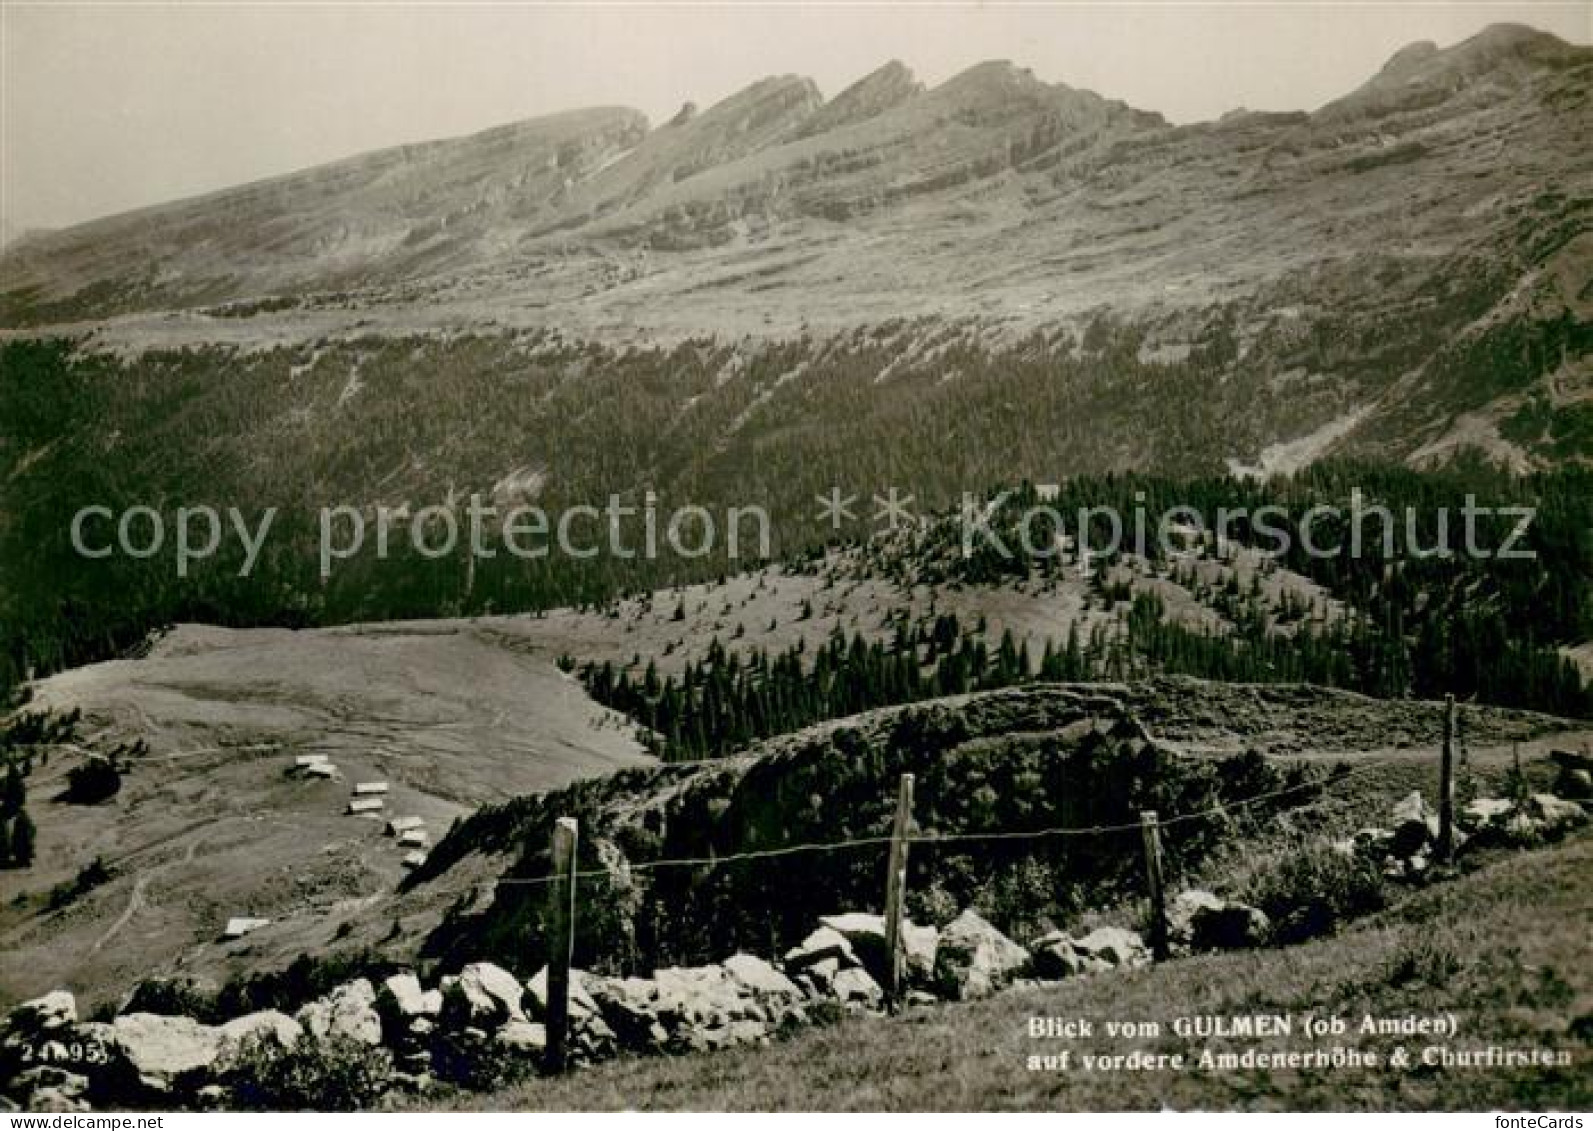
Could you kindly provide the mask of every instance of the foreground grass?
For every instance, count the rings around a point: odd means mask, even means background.
[[[1588,1058],[1593,1039],[1593,974],[1589,942],[1593,921],[1593,837],[1584,836],[1561,846],[1507,856],[1483,870],[1420,892],[1337,937],[1287,949],[1186,959],[1151,969],[1017,991],[980,1003],[924,1008],[893,1018],[855,1018],[764,1048],[676,1058],[625,1058],[554,1080],[535,1080],[491,1095],[453,1095],[440,1106],[493,1109],[877,1110],[1364,1109],[1586,1109],[1593,1104]],[[1306,1050],[1335,1043],[1388,1053],[1397,1045],[1539,1047],[1572,1052],[1570,1068],[1474,1069],[1448,1068],[1090,1073],[1078,1066],[1081,1053],[1270,1049]],[[1284,1013],[1345,1016],[1353,1032],[1318,1042],[1304,1035],[1247,1041],[1111,1038],[1103,1033],[1106,1020],[1159,1020],[1165,1029],[1177,1015]],[[1352,1029],[1363,1017],[1434,1016],[1451,1010],[1460,1017],[1457,1038],[1360,1037]],[[1026,1031],[1029,1016],[1084,1018],[1096,1024],[1093,1039],[1073,1042],[1031,1040]],[[1073,1048],[1072,1071],[1029,1071],[1028,1057]]]

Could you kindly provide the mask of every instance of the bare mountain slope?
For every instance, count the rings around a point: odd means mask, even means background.
[[[1106,305],[1123,314],[1256,294],[1303,270],[1329,271],[1358,255],[1390,255],[1435,268],[1448,255],[1496,253],[1514,225],[1547,209],[1576,231],[1590,181],[1586,125],[1593,52],[1526,29],[1501,25],[1446,51],[1419,44],[1400,53],[1361,89],[1311,114],[1242,114],[1187,128],[999,62],[981,64],[924,93],[899,63],[883,68],[826,103],[806,78],[768,78],[710,108],[646,130],[640,114],[614,109],[559,115],[460,139],[386,151],[225,193],[117,217],[38,238],[4,258],[6,321],[39,323],[292,294],[313,305],[447,308],[458,318],[556,323],[597,331],[616,322],[687,334],[802,322],[854,324],[878,316],[924,313],[1054,323]],[[700,284],[750,260],[760,282],[694,303]]]
[[[830,375],[829,344],[911,322],[915,331],[891,340],[906,361],[945,352],[948,332],[976,345],[1066,356],[1108,319],[1170,383],[1280,408],[1222,455],[1253,464],[1268,447],[1432,461],[1470,446],[1519,468],[1584,458],[1593,384],[1590,101],[1593,51],[1526,28],[1501,24],[1449,49],[1413,44],[1357,90],[1313,112],[1233,114],[1187,127],[996,61],[977,65],[928,91],[891,63],[826,102],[807,78],[780,76],[649,129],[639,113],[614,108],[562,114],[457,139],[384,151],[250,186],[34,237],[0,257],[0,322],[14,335],[65,332],[126,353],[222,342],[248,349],[375,337],[548,332],[628,350],[701,338],[805,343],[806,359],[781,380],[796,399]],[[1102,467],[1142,462],[1127,449]]]

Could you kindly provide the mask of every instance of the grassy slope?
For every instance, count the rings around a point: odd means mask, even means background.
[[[30,806],[39,827],[39,855],[33,869],[0,873],[0,1003],[22,1000],[58,987],[71,989],[85,1006],[118,998],[142,977],[179,972],[223,980],[242,971],[284,966],[302,953],[321,953],[348,929],[350,945],[385,932],[395,916],[423,911],[414,898],[394,900],[403,853],[383,829],[388,816],[421,816],[435,838],[474,807],[646,762],[626,720],[598,706],[547,657],[505,648],[463,620],[444,624],[365,626],[331,630],[227,629],[187,624],[162,639],[147,658],[96,664],[59,674],[38,687],[38,706],[84,709],[86,735],[104,735],[95,745],[142,737],[150,745],[110,804],[80,807],[59,800],[73,755],[61,750],[30,781]],[[49,907],[49,892],[98,856],[116,877],[58,911]],[[381,820],[344,814],[352,783],[385,779],[393,786]],[[329,754],[344,780],[311,782],[285,773],[297,753]],[[273,924],[241,941],[221,940],[224,921],[237,914],[268,917]]]
[[[1123,1108],[1340,1109],[1586,1109],[1593,1101],[1593,1085],[1585,1066],[1593,1036],[1593,974],[1588,965],[1589,898],[1586,882],[1593,864],[1593,838],[1583,837],[1558,847],[1510,856],[1459,881],[1423,891],[1338,937],[1262,954],[1206,956],[1145,970],[1014,992],[983,1003],[916,1010],[894,1019],[856,1018],[764,1049],[680,1058],[619,1060],[555,1081],[537,1081],[487,1097],[462,1097],[456,1102],[498,1109],[934,1109],[1111,1110]],[[1572,1050],[1576,1061],[1570,1069],[1362,1071],[1266,1071],[1106,1074],[1029,1072],[1026,1058],[1068,1046],[1029,1040],[1024,1026],[1031,1015],[1087,1018],[1096,1022],[1097,1037],[1076,1044],[1077,1053],[1192,1049],[1203,1042],[1114,1040],[1100,1035],[1106,1019],[1169,1021],[1175,1015],[1276,1012],[1384,1016],[1431,1015],[1453,1010],[1461,1017],[1457,1049],[1491,1044]],[[1389,1051],[1399,1039],[1350,1037],[1344,1043]],[[1310,1048],[1298,1033],[1290,1041],[1261,1040],[1261,1047]],[[1213,1041],[1211,1047],[1241,1049],[1244,1043]],[[1442,1041],[1412,1038],[1412,1048]]]

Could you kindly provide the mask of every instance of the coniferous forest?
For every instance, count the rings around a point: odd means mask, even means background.
[[[1080,342],[1036,342],[1005,351],[961,345],[896,368],[916,396],[911,411],[889,410],[874,376],[898,357],[890,334],[861,337],[817,356],[802,342],[772,344],[748,358],[713,342],[621,352],[545,339],[344,343],[307,358],[289,349],[235,356],[214,348],[153,354],[131,364],[48,340],[0,346],[1,463],[7,471],[0,540],[8,577],[0,598],[0,681],[136,652],[154,631],[179,621],[300,627],[361,621],[603,607],[623,596],[757,567],[756,555],[729,558],[722,540],[704,557],[430,558],[400,539],[383,560],[366,550],[318,576],[316,508],[344,504],[427,503],[493,488],[507,461],[535,469],[545,510],[654,488],[665,504],[761,505],[771,517],[770,557],[800,570],[835,543],[868,545],[866,521],[838,531],[816,521],[812,500],[837,483],[863,497],[899,482],[915,496],[918,514],[952,514],[968,490],[994,499],[1015,474],[1058,485],[1045,501],[1064,517],[1086,508],[1276,511],[1269,530],[1240,521],[1223,532],[1235,544],[1272,552],[1287,533],[1276,565],[1310,579],[1354,612],[1342,622],[1271,634],[1229,593],[1234,631],[1216,637],[1170,621],[1147,599],[1123,608],[1117,632],[1079,641],[1067,677],[1106,679],[1163,670],[1234,680],[1308,680],[1385,696],[1456,696],[1571,715],[1593,713],[1589,691],[1561,649],[1593,639],[1593,472],[1576,462],[1520,476],[1468,455],[1424,471],[1370,456],[1326,461],[1263,481],[1227,475],[1222,461],[1250,435],[1306,425],[1300,398],[1200,386],[1206,353],[1174,365],[1139,360],[1132,331],[1103,322]],[[705,658],[673,687],[612,687],[671,750],[693,757],[834,712],[1057,673],[1038,640],[1020,664],[1003,666],[998,641],[926,641],[924,626],[906,625],[897,642],[739,660],[736,671]],[[181,505],[236,506],[251,524],[267,506],[279,511],[249,575],[233,539],[181,577],[168,554],[85,560],[68,543],[72,514],[91,501],[118,513],[139,504],[169,516]],[[958,522],[944,517],[910,539],[863,551],[879,572],[906,581],[993,587],[1070,568],[1064,560],[957,550]],[[1530,561],[1435,553],[1468,499],[1490,507],[1530,507],[1535,516],[1517,545]],[[1388,544],[1376,528],[1361,555],[1306,553],[1299,527],[1316,506],[1346,508],[1354,494],[1399,516]],[[358,364],[362,381],[383,391],[357,419],[337,420],[346,375],[333,360]],[[680,417],[682,393],[716,389],[727,366],[741,371],[700,419]],[[1008,539],[1036,489],[1016,487],[991,522]],[[1501,546],[1517,520],[1497,515],[1481,522],[1480,543]],[[797,389],[779,377],[806,363],[826,367],[827,380]],[[1318,543],[1346,537],[1343,516],[1316,525]],[[282,395],[307,406],[287,422],[267,408]],[[996,395],[1038,406],[1033,419],[1013,418]],[[293,459],[250,456],[264,443],[293,448]],[[836,681],[821,693],[795,688],[816,673]],[[1138,441],[1132,467],[1115,453]]]

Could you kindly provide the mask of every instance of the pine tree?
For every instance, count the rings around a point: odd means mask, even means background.
[[[14,761],[9,764],[3,785],[0,785],[0,818],[8,818],[22,812],[26,801],[26,787],[20,768]]]
[[[32,820],[24,809],[16,817],[12,824],[10,836],[10,853],[12,861],[16,867],[28,867],[33,863],[35,852],[36,830]]]

